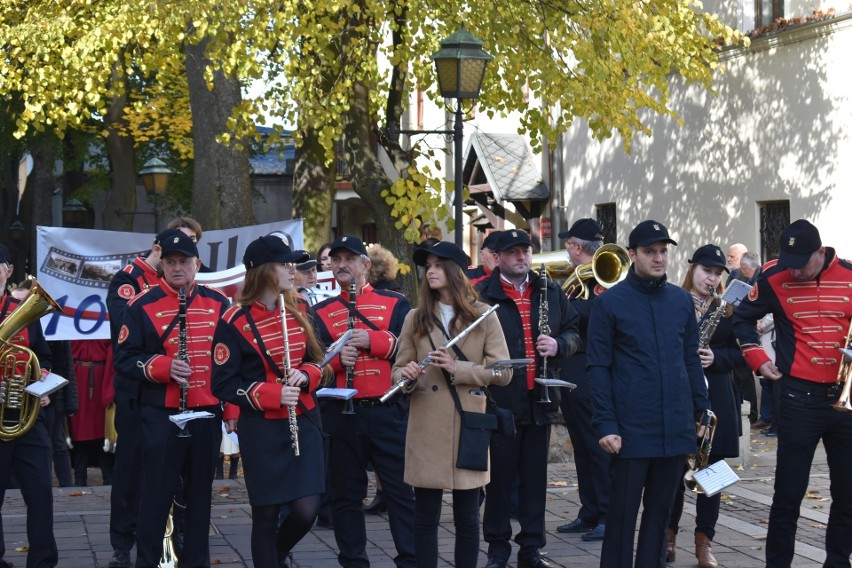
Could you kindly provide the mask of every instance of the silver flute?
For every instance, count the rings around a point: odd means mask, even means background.
[[[289,342],[285,307],[283,294],[279,294],[280,315],[283,332],[283,343],[284,347],[283,366],[284,377],[280,381],[287,387],[287,380],[291,366],[289,350]],[[298,434],[298,425],[296,412],[298,407],[295,403],[288,406],[288,419],[291,438],[291,445],[294,450],[294,455],[299,457],[300,453]]]

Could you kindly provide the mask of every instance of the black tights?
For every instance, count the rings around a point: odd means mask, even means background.
[[[289,513],[279,527],[278,523],[279,513],[282,505],[275,505],[252,507],[252,519],[251,550],[255,568],[276,568],[278,564],[278,559],[287,555],[300,540],[309,532],[317,516],[320,500],[319,494],[300,498],[288,503]]]
[[[479,497],[481,488],[465,490],[453,490],[453,513],[456,535],[454,553],[454,563],[457,568],[476,568],[479,551]],[[435,568],[438,564],[437,531],[441,513],[443,491],[439,489],[415,488],[416,513],[415,518],[415,549],[418,568]]]

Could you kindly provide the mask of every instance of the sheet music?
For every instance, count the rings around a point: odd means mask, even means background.
[[[740,480],[738,476],[724,460],[723,460],[710,465],[706,468],[694,473],[693,478],[701,490],[709,497],[718,493],[727,487],[734,484]]]
[[[204,418],[211,418],[215,415],[207,411],[190,411],[186,412],[178,413],[170,415],[169,420],[178,426],[182,431],[188,422],[195,419]]]
[[[34,396],[39,398],[42,396],[49,395],[53,393],[68,384],[68,380],[61,376],[53,373],[48,373],[43,380],[39,380],[32,383],[25,387],[24,391]]]
[[[537,377],[534,382],[545,385],[549,387],[562,387],[572,389],[576,389],[577,385],[573,383],[559,379]]]
[[[752,286],[740,280],[733,280],[727,287],[722,297],[723,300],[736,306],[740,303],[742,299],[746,297],[751,290]]]
[[[347,400],[353,397],[358,393],[357,389],[335,388],[323,388],[316,391],[316,396],[319,398],[334,398],[343,400]]]

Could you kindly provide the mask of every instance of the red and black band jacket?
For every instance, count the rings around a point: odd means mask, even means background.
[[[362,317],[354,317],[354,328],[367,330],[370,338],[370,350],[360,350],[354,368],[353,388],[357,390],[356,398],[374,398],[382,396],[392,385],[391,371],[398,348],[398,337],[407,314],[411,308],[409,301],[399,293],[387,290],[376,290],[368,283],[356,297],[356,308]],[[313,306],[320,341],[329,346],[348,330],[349,309],[348,305],[349,295],[347,290],[336,296]],[[335,387],[346,388],[346,370],[337,356],[330,364],[335,372]],[[373,326],[365,324],[364,319],[368,320]]]
[[[852,317],[852,263],[838,258],[833,248],[826,248],[826,264],[815,280],[803,282],[794,280],[787,269],[778,266],[775,260],[764,265],[761,275],[748,295],[735,310],[734,330],[748,365],[756,372],[763,363],[772,360],[761,346],[755,325],[765,314],[773,313],[776,333],[776,365],[783,374],[796,378],[821,383],[836,382],[841,356],[839,348],[846,347],[845,340]]]
[[[35,355],[43,373],[52,368],[52,353],[44,337],[41,326],[37,320],[12,334],[7,340],[12,345],[30,349]],[[5,322],[16,308],[20,305],[20,301],[0,289],[0,323]],[[14,350],[16,362],[14,373],[19,375],[24,372],[24,365],[28,359],[26,352]],[[6,379],[0,373],[0,384]],[[7,346],[0,343],[0,351]]]
[[[163,280],[159,285],[137,295],[129,303],[119,331],[114,357],[116,369],[122,376],[141,383],[141,401],[145,404],[175,409],[180,407],[180,386],[170,379],[171,362],[178,356],[180,327],[177,321],[179,307],[178,292]],[[219,401],[212,393],[210,381],[212,362],[213,335],[220,319],[229,305],[227,298],[218,290],[194,284],[187,290],[186,329],[186,349],[192,371],[187,392],[187,409],[218,405]]]
[[[278,308],[270,309],[258,301],[248,305],[233,305],[225,313],[214,334],[212,385],[214,395],[226,402],[223,420],[236,419],[243,410],[262,412],[267,419],[288,419],[288,408],[281,405],[281,394],[283,387],[278,378],[284,375],[285,353],[289,353],[289,366],[307,374],[308,385],[299,396],[299,403],[296,408],[297,415],[312,410],[316,405],[313,393],[319,386],[322,376],[322,370],[317,363],[306,361],[307,340],[306,331],[291,314],[287,319],[287,342],[285,346],[281,314]],[[298,305],[303,314],[307,314],[307,303],[300,297]],[[249,314],[255,325],[256,335],[248,318]]]

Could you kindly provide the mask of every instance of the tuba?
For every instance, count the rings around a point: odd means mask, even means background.
[[[62,309],[39,284],[34,278],[27,277],[33,281],[30,293],[0,324],[0,371],[2,379],[3,401],[0,405],[0,440],[10,441],[24,434],[35,424],[40,408],[40,399],[27,393],[23,390],[32,383],[40,380],[41,368],[36,355],[31,349],[12,343],[13,339],[25,328],[47,314]]]
[[[841,388],[841,393],[838,400],[832,407],[836,410],[843,412],[852,412],[852,402],[850,402],[850,390],[852,390],[852,364],[847,355],[842,354],[837,379],[837,383]],[[847,350],[852,348],[852,324],[851,324],[845,340],[845,347]]]
[[[590,297],[589,288],[592,280],[607,290],[625,278],[630,264],[629,256],[625,248],[613,243],[601,246],[595,253],[591,262],[577,267],[563,285],[563,289],[569,298],[586,300]]]

